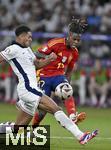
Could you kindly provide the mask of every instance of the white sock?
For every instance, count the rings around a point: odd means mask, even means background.
[[[106,98],[105,94],[104,96],[103,94],[100,99],[100,106],[104,105]]]
[[[65,128],[73,134],[78,140],[82,137],[84,133],[80,131],[78,127],[73,121],[69,119],[63,111],[57,111],[54,115],[57,121],[60,122],[61,126],[65,127]]]
[[[97,99],[96,95],[93,94],[91,97],[92,101],[92,104],[95,105],[97,104]]]

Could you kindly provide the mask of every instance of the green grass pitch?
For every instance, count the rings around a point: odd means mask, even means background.
[[[84,146],[80,145],[76,139],[67,131],[63,128],[56,122],[54,117],[52,115],[48,114],[47,115],[43,121],[40,123],[43,124],[50,125],[51,129],[51,150],[111,150],[111,108],[109,109],[105,109],[89,108],[86,107],[82,108],[78,108],[78,111],[85,111],[87,114],[87,118],[84,122],[79,124],[79,128],[84,131],[91,131],[95,129],[99,129],[99,135],[94,139]],[[16,119],[17,111],[16,107],[13,105],[6,104],[0,103],[0,122],[7,121],[11,121]]]

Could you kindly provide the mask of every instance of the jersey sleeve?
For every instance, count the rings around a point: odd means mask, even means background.
[[[8,46],[5,50],[0,52],[0,53],[5,60],[8,61],[12,59],[17,57],[18,52],[17,49],[9,47]]]
[[[51,48],[48,48],[50,47],[46,44],[44,45],[38,49],[39,52],[44,54],[48,54],[47,55],[51,53]]]

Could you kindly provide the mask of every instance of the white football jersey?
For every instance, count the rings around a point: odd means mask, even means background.
[[[18,93],[19,96],[27,92],[28,91],[41,96],[41,92],[43,92],[37,87],[36,70],[35,68],[34,61],[36,58],[32,51],[30,47],[26,48],[25,48],[20,45],[16,43],[14,44],[13,44],[6,48],[4,51],[0,52],[0,53],[5,60],[8,61],[16,75],[17,75],[19,82],[17,87]],[[39,91],[39,89],[40,90],[40,94]]]

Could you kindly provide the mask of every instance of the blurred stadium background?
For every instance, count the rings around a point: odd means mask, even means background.
[[[92,130],[97,127],[100,131],[99,136],[87,146],[81,147],[76,141],[72,139],[71,135],[57,125],[52,117],[48,115],[43,122],[43,124],[51,124],[51,136],[53,137],[51,140],[51,150],[73,149],[102,150],[111,150],[111,133],[110,135],[111,127],[110,111],[111,107],[111,0],[53,0],[29,0],[25,1],[21,0],[0,0],[0,50],[3,50],[14,38],[14,30],[18,24],[26,24],[32,29],[33,33],[33,39],[32,48],[35,52],[38,47],[42,44],[46,42],[50,39],[56,37],[64,37],[67,33],[67,26],[71,20],[73,15],[76,18],[82,17],[86,17],[88,22],[88,29],[86,33],[82,37],[82,41],[79,47],[80,55],[78,63],[77,68],[72,75],[72,80],[71,82],[74,90],[74,94],[78,108],[78,111],[86,111],[87,115],[87,119],[80,126],[83,130],[87,129]],[[15,120],[16,114],[16,110],[14,105],[17,99],[16,86],[17,80],[10,67],[7,64],[3,63],[0,66],[0,115],[1,113],[0,122],[11,120]],[[92,77],[96,79],[96,83],[100,85],[98,89],[95,94],[97,94],[97,99],[98,100],[94,101],[90,91],[91,79]],[[107,95],[106,96],[105,100],[100,102],[101,97],[103,93]],[[103,92],[99,88],[104,87]]]

